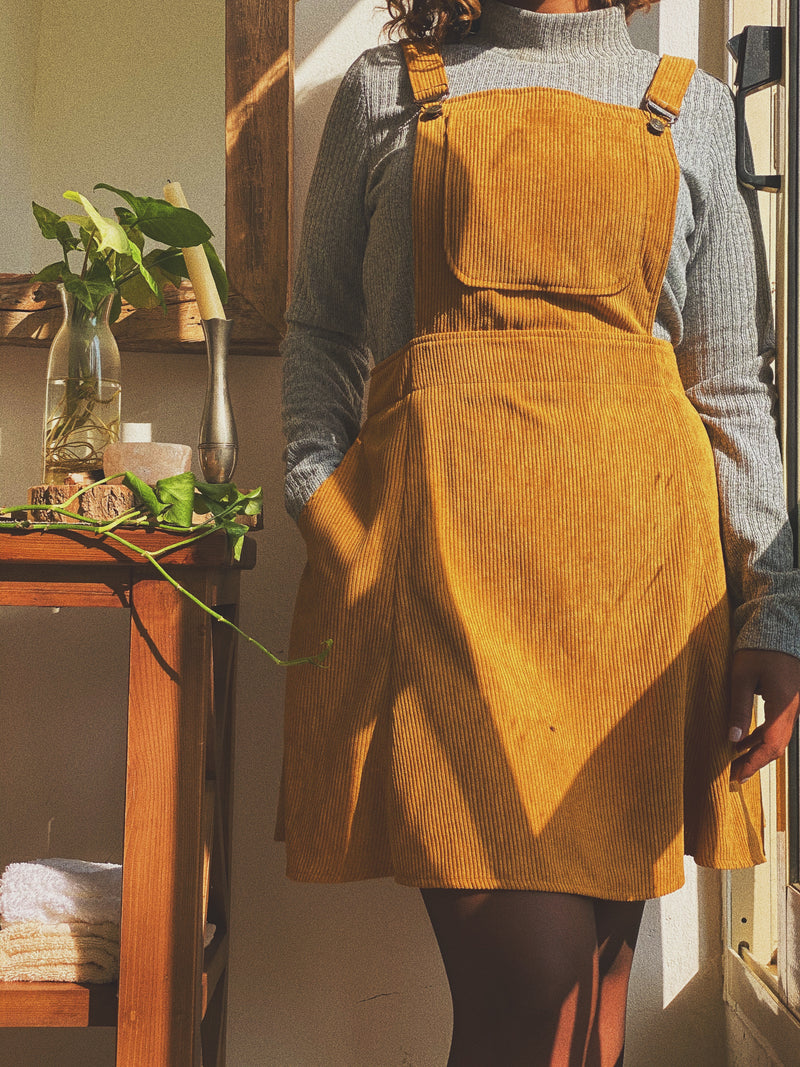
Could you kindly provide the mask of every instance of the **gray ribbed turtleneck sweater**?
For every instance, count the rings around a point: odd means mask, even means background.
[[[724,545],[738,647],[775,649],[800,656],[800,577],[792,570],[791,535],[786,521],[778,447],[772,415],[772,343],[767,282],[754,196],[738,188],[734,170],[733,111],[727,87],[700,71],[693,78],[673,134],[681,175],[674,240],[653,334],[673,342],[685,391],[705,422],[716,458]],[[330,111],[308,198],[284,353],[284,428],[287,440],[286,508],[296,518],[308,498],[337,465],[358,433],[371,358],[377,363],[407,344],[414,332],[411,190],[416,113],[400,47],[388,45],[366,51],[347,72]],[[540,14],[485,0],[480,32],[442,49],[453,96],[484,89],[544,86],[569,90],[598,100],[638,107],[654,72],[658,58],[632,46],[620,7],[576,14]]]

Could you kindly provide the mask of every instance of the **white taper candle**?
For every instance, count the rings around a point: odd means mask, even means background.
[[[182,249],[188,274],[193,288],[199,312],[202,319],[225,319],[226,315],[212,274],[206,253],[202,246]],[[164,199],[176,207],[189,208],[180,183],[176,182],[169,182],[164,188]]]

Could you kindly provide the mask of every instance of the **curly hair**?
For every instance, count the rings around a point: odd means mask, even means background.
[[[396,33],[403,39],[440,45],[445,38],[467,33],[481,14],[481,0],[386,0],[390,20],[386,27],[389,33]],[[650,0],[621,0],[627,22],[636,11],[650,8]],[[610,7],[619,0],[590,0],[591,9]]]

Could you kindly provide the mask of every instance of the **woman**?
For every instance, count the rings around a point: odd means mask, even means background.
[[[798,710],[800,601],[782,495],[772,404],[768,294],[754,200],[736,186],[728,90],[684,60],[658,59],[632,47],[624,21],[642,1],[611,7],[582,0],[388,0],[402,43],[365,52],[345,77],[329,117],[309,198],[285,353],[286,499],[309,548],[292,626],[292,655],[334,639],[328,670],[300,667],[288,675],[285,761],[279,836],[286,838],[289,876],[327,882],[386,876],[420,888],[444,959],[455,1008],[450,1066],[621,1064],[628,978],[644,901],[682,885],[684,851],[712,868],[746,867],[763,860],[757,770],[785,748]],[[767,723],[749,733],[755,691],[766,698]],[[366,422],[361,411],[371,355],[374,361]]]

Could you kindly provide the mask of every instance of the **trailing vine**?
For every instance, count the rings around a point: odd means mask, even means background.
[[[233,483],[214,484],[198,482],[191,472],[162,479],[152,488],[129,471],[82,487],[61,505],[0,507],[0,528],[59,533],[89,532],[116,543],[142,557],[173,587],[217,621],[229,627],[280,666],[288,667],[306,663],[322,667],[333,643],[329,638],[317,654],[288,660],[280,658],[230,620],[193,595],[160,562],[161,557],[194,543],[220,530],[226,531],[234,561],[240,560],[247,527],[237,520],[237,516],[256,516],[262,510],[262,492],[260,488],[242,494]],[[92,487],[120,479],[134,493],[134,507],[108,522],[77,515],[68,508]],[[146,550],[125,537],[121,530],[135,527],[159,530],[172,535],[183,535],[181,539],[155,551]],[[70,517],[72,521],[35,521],[30,515],[40,509]],[[195,515],[206,516],[201,522],[194,522]]]

